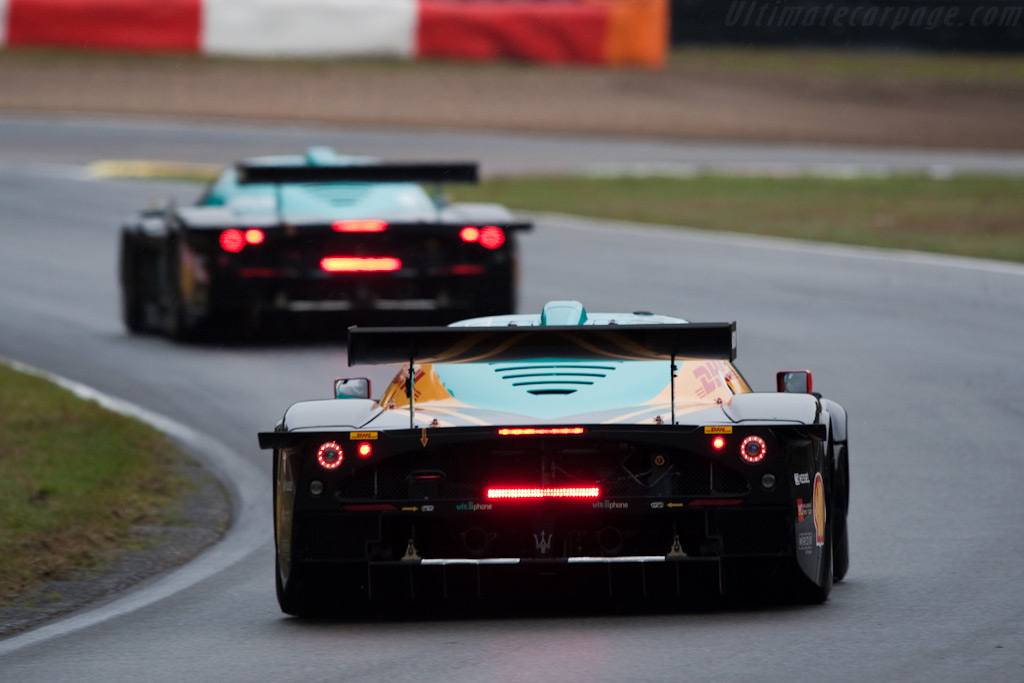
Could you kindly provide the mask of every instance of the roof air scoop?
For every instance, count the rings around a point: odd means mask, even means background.
[[[583,304],[577,301],[550,301],[543,308],[540,322],[541,326],[576,325],[583,325],[587,320],[587,315]]]

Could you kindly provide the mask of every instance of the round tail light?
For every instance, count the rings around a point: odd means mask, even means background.
[[[502,229],[496,226],[486,226],[480,231],[479,240],[481,245],[488,249],[497,249],[503,245],[506,240],[504,232]]]
[[[242,231],[237,229],[230,229],[222,232],[219,237],[219,243],[222,249],[231,253],[238,253],[246,246],[246,238]]]
[[[343,450],[335,441],[322,444],[317,452],[317,459],[321,466],[327,469],[333,469],[339,466],[343,460]]]
[[[743,460],[749,463],[757,463],[763,460],[766,454],[766,443],[761,437],[755,436],[748,436],[742,441],[740,449]]]

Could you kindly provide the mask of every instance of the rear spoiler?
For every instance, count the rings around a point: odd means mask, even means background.
[[[260,183],[315,183],[338,182],[397,182],[440,183],[478,183],[478,167],[476,163],[389,163],[358,165],[292,166],[251,165],[241,162],[236,165],[239,184]]]
[[[299,218],[286,220],[276,215],[246,217],[241,219],[232,211],[223,207],[201,207],[189,206],[178,208],[176,212],[183,226],[195,231],[253,227],[269,230],[286,226],[295,226],[313,229],[320,228],[326,232],[332,232],[331,222],[318,217],[304,219]],[[387,221],[387,230],[393,234],[401,234],[421,237],[428,236],[443,236],[455,233],[469,225],[482,227],[495,226],[509,232],[528,231],[533,229],[533,223],[525,221],[481,221],[469,220],[457,222],[449,221]]]
[[[449,363],[519,361],[541,358],[557,358],[587,360],[669,360],[694,358],[732,361],[736,356],[736,322],[639,325],[468,327],[394,327],[368,328],[350,327],[348,337],[348,365],[403,363]]]

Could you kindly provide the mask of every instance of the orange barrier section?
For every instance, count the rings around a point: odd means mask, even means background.
[[[561,63],[571,62],[604,63],[610,15],[606,7],[574,1],[556,1],[536,2],[509,0],[474,1],[420,0],[416,55],[421,58],[437,57],[480,60],[519,59]]]
[[[8,0],[7,45],[99,48],[143,52],[198,52],[201,27],[202,0]]]
[[[670,44],[670,10],[668,0],[582,0],[585,4],[605,6],[611,14],[605,45],[605,62],[614,65],[639,65],[651,67],[660,67],[664,65]]]

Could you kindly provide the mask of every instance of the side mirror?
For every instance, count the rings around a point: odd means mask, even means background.
[[[800,370],[798,371],[786,371],[777,373],[777,391],[789,393],[812,393],[813,389],[811,372],[806,370]]]
[[[342,379],[336,379],[334,383],[334,393],[336,399],[369,399],[371,392],[371,384],[369,378],[344,378]]]

